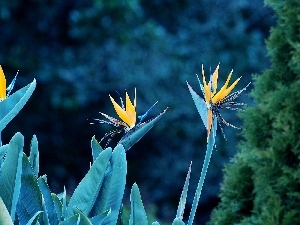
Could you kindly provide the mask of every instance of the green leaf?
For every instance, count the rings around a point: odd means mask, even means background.
[[[79,184],[75,190],[69,202],[68,209],[68,216],[73,215],[73,207],[75,206],[81,210],[84,213],[88,215],[90,212],[95,202],[103,181],[106,169],[109,163],[112,153],[110,150],[103,150],[94,162],[86,175]]]
[[[93,157],[93,161],[97,160],[96,159],[103,150],[99,143],[96,139],[94,135],[91,142],[92,153]]]
[[[151,224],[153,225],[160,225],[159,222],[156,221]]]
[[[15,220],[15,215],[16,207],[20,192],[21,186],[22,162],[24,141],[24,137],[20,133],[16,133],[10,141],[7,153],[1,169],[0,192],[0,196],[9,211],[13,221]]]
[[[156,117],[153,119],[147,122],[142,123],[137,125],[125,134],[119,142],[118,144],[122,144],[125,149],[125,151],[127,151],[144,136],[155,124],[164,114],[166,112],[167,108],[165,110]]]
[[[59,223],[59,225],[79,225],[80,223],[80,218],[79,214],[76,214],[68,218],[64,221]]]
[[[121,205],[119,212],[117,221],[116,225],[124,225],[123,212],[123,205]]]
[[[42,195],[40,190],[35,176],[30,164],[28,157],[24,154],[23,156],[22,165],[22,173],[21,182],[22,182],[20,194],[18,203],[17,204],[17,213],[20,224],[25,224],[39,211],[43,211],[43,202]]]
[[[51,196],[54,204],[55,210],[55,211],[57,214],[57,215],[59,222],[62,218],[62,203],[56,194],[52,193],[51,192]]]
[[[92,224],[88,217],[81,211],[75,207],[74,208],[74,212],[76,212],[76,214],[75,214],[64,221],[58,224],[61,225],[92,225]],[[97,225],[99,224],[100,225],[99,222]]]
[[[80,218],[80,223],[78,224],[83,225],[92,225],[91,221],[90,220],[81,210],[76,207],[74,207],[74,209],[73,209],[75,214],[79,214]]]
[[[64,191],[65,192],[61,193],[62,199],[61,197],[62,203],[62,217],[65,218],[66,218],[68,214],[67,209],[68,211],[67,204],[67,200],[65,185],[64,187]]]
[[[199,113],[202,120],[207,130],[207,107],[205,101],[195,92],[191,86],[187,83],[189,90],[192,96],[192,98],[196,106],[198,113]]]
[[[129,225],[147,225],[148,223],[147,216],[144,208],[139,190],[139,189],[136,183],[134,183],[132,188],[130,197],[131,205],[131,210],[129,222]]]
[[[189,183],[190,176],[192,163],[191,161],[189,168],[185,183],[183,189],[180,199],[177,212],[176,217],[177,218],[183,219],[183,215],[185,207],[187,195]]]
[[[104,212],[103,213],[93,217],[91,219],[92,224],[101,224],[102,222],[105,218],[105,217],[112,211],[108,210]]]
[[[102,225],[110,224],[115,225],[117,221],[118,216],[124,192],[126,181],[127,165],[125,151],[124,147],[121,145],[117,145],[113,151],[111,160],[111,164],[106,171],[105,177],[98,196],[90,216],[95,216],[104,212],[108,210],[112,210],[107,216],[102,223]]]
[[[179,218],[175,218],[172,224],[173,225],[185,225],[185,223]]]
[[[31,83],[14,93],[4,100],[4,101],[0,102],[0,132],[4,129],[9,122],[15,117],[24,106],[32,94],[36,86],[36,80],[34,79],[32,83]]]
[[[8,144],[1,146],[0,149],[0,168],[4,160],[4,157],[8,150],[9,146]],[[0,171],[0,180],[1,178],[1,169]]]
[[[50,224],[58,224],[59,220],[59,218],[57,214],[53,199],[51,195],[51,193],[47,183],[46,183],[45,179],[41,178],[38,179],[38,184],[40,188],[44,200],[45,210],[44,209],[46,215],[48,219]]]
[[[36,135],[33,135],[33,137],[31,141],[30,152],[29,160],[31,165],[31,167],[32,167],[36,177],[38,176],[39,170],[39,158],[38,143]]]
[[[35,213],[32,217],[27,223],[26,225],[33,225],[31,224],[36,225],[37,222],[39,218],[40,213],[42,213],[42,211],[39,211]]]
[[[13,225],[13,223],[9,213],[1,197],[0,198],[0,224],[3,225]]]

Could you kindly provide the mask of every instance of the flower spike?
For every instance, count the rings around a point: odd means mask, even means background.
[[[148,131],[165,112],[166,110],[153,119],[145,122],[144,120],[157,102],[141,116],[138,116],[139,121],[137,124],[136,103],[136,88],[133,103],[133,105],[127,92],[125,94],[125,107],[122,99],[120,96],[121,106],[116,102],[113,97],[109,96],[115,110],[120,119],[120,120],[116,119],[101,112],[99,113],[108,120],[95,119],[99,123],[103,123],[112,125],[118,128],[113,130],[108,133],[102,138],[100,142],[104,139],[108,137],[108,141],[107,145],[113,136],[124,131],[125,135],[121,139],[122,144],[128,148],[134,144],[132,143],[137,141]]]
[[[245,86],[242,90],[234,92],[235,93],[230,94],[235,87],[238,83],[242,77],[240,77],[236,80],[229,86],[229,84],[233,71],[230,72],[227,78],[225,83],[218,92],[217,89],[217,81],[218,79],[219,63],[215,70],[210,76],[210,80],[207,84],[204,73],[203,64],[202,67],[202,76],[203,86],[198,77],[198,81],[204,97],[204,101],[198,99],[202,99],[198,96],[196,100],[193,96],[196,106],[198,105],[205,104],[206,108],[206,114],[205,112],[206,119],[205,123],[207,130],[207,138],[210,135],[214,118],[218,118],[218,123],[220,127],[224,137],[226,139],[224,132],[221,126],[221,123],[231,127],[239,129],[239,128],[225,121],[225,120],[220,113],[220,109],[225,109],[236,110],[239,108],[234,108],[233,106],[245,105],[246,104],[234,102],[235,99],[249,86],[251,82]],[[188,86],[192,95],[192,96],[196,94],[189,85]],[[199,109],[203,107],[198,106]],[[201,116],[203,119],[203,114]]]

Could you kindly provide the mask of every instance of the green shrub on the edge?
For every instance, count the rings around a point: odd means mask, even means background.
[[[267,46],[272,65],[260,75],[256,77],[255,86],[252,95],[256,102],[255,106],[248,109],[243,114],[245,122],[243,135],[246,141],[241,145],[241,150],[226,168],[220,195],[221,201],[219,205],[213,212],[210,224],[238,224],[289,225],[300,224],[300,140],[299,136],[300,118],[299,110],[300,106],[299,92],[300,88],[300,47],[299,30],[300,0],[267,0],[266,3],[274,9],[277,15],[277,26],[271,29],[270,36],[267,41]]]

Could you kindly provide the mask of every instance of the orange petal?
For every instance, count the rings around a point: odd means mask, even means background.
[[[0,101],[5,99],[6,97],[6,81],[4,73],[0,64]]]
[[[113,105],[116,112],[122,121],[123,121],[130,126],[131,126],[131,120],[130,118],[124,109],[121,108],[109,94],[109,96],[111,101]]]
[[[216,95],[212,98],[212,102],[215,104],[219,102],[225,98],[227,96],[228,96],[233,89],[239,81],[241,78],[241,77],[236,80],[231,86],[227,88],[229,82],[232,75],[232,72],[234,71],[231,71],[224,85]]]
[[[136,114],[135,107],[130,100],[128,93],[126,91],[126,114],[128,115],[130,122],[131,123],[126,123],[131,127],[135,126],[136,120]],[[135,100],[134,101],[135,103]]]

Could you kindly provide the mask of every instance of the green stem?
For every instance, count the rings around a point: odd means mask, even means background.
[[[217,124],[217,119],[215,118],[213,122],[213,124],[211,132],[209,138],[208,137],[207,149],[203,165],[200,178],[198,184],[193,201],[192,207],[189,218],[188,223],[188,225],[192,225],[195,215],[196,211],[199,201],[201,193],[205,178],[208,167],[212,153],[215,141],[216,132]]]

